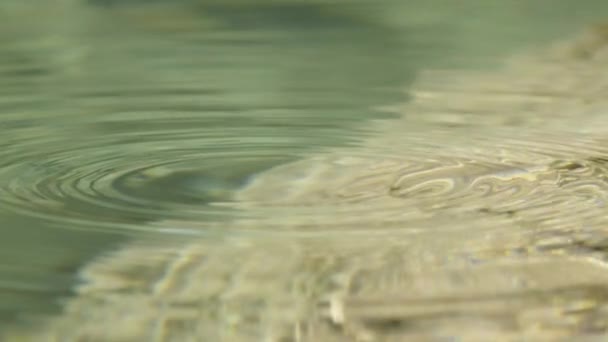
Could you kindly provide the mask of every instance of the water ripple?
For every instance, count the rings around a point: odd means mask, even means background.
[[[234,206],[247,210],[248,216],[257,218],[248,225],[255,227],[257,222],[266,229],[273,226],[272,233],[287,232],[302,234],[361,233],[374,234],[416,232],[437,229],[468,229],[466,222],[497,216],[507,218],[501,225],[505,227],[515,224],[519,226],[550,227],[555,230],[574,229],[581,221],[602,215],[608,192],[608,164],[603,161],[608,152],[601,136],[579,135],[567,132],[494,130],[492,138],[483,133],[475,134],[452,127],[449,134],[442,132],[438,134],[411,132],[400,140],[403,147],[375,145],[330,151],[322,155],[278,166],[256,176],[237,194]],[[473,145],[455,144],[463,137]],[[453,224],[445,225],[436,222],[452,220]],[[472,146],[483,144],[479,151]]]
[[[163,130],[163,121],[148,120],[138,132],[117,130],[112,133],[99,134],[100,124],[73,125],[70,129],[48,126],[46,135],[39,135],[36,139],[20,138],[35,131],[32,127],[8,137],[1,152],[0,179],[4,180],[0,190],[0,206],[10,211],[60,222],[68,221],[84,224],[128,224],[143,220],[159,219],[162,215],[209,219],[226,211],[212,204],[231,201],[233,192],[247,182],[248,177],[273,165],[291,160],[296,157],[301,141],[273,134],[270,128],[246,137],[240,128],[216,130],[203,128],[207,122],[191,118],[185,122],[175,123]],[[90,131],[88,139],[79,138]]]

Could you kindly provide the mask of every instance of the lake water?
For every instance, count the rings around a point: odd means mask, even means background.
[[[606,338],[608,315],[605,202],[608,198],[608,123],[607,84],[608,28],[599,25],[587,38],[578,38],[586,28],[608,18],[608,2],[575,0],[491,1],[301,0],[184,0],[178,1],[48,0],[35,3],[11,0],[0,4],[0,268],[0,328],[7,341],[309,341],[493,340]],[[566,44],[549,51],[554,42]]]

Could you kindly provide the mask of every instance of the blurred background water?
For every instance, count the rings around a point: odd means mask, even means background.
[[[542,0],[519,1],[307,0],[147,0],[4,0],[0,5],[0,234],[0,325],[28,324],[33,318],[56,313],[74,285],[76,270],[97,255],[131,238],[160,233],[144,223],[165,219],[218,220],[229,218],[232,212],[209,204],[231,200],[231,194],[258,172],[332,146],[355,144],[367,134],[365,123],[373,119],[388,119],[394,115],[373,108],[408,101],[407,86],[422,68],[480,69],[492,66],[508,53],[558,38],[606,16],[607,1]]]

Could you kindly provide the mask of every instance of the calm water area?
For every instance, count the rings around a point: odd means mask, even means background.
[[[608,339],[608,217],[604,204],[608,199],[608,96],[608,30],[604,25],[563,54],[547,50],[556,43],[573,41],[594,24],[608,23],[608,1],[540,0],[533,1],[311,0],[5,0],[0,3],[0,337],[7,341],[551,341]]]

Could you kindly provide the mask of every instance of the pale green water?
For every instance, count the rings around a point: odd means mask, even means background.
[[[78,269],[101,253],[115,249],[126,241],[154,234],[180,235],[181,231],[147,224],[159,220],[219,221],[231,219],[233,210],[209,205],[216,202],[230,202],[235,191],[249,182],[252,176],[274,166],[300,159],[328,147],[355,145],[372,132],[365,128],[369,119],[394,119],[395,115],[372,109],[408,100],[407,88],[421,69],[444,67],[458,70],[488,68],[513,51],[561,37],[608,14],[606,1],[535,1],[503,1],[493,6],[487,1],[461,1],[458,6],[448,1],[341,1],[329,6],[326,1],[257,1],[246,4],[196,0],[171,2],[50,0],[29,4],[15,0],[0,5],[0,231],[0,321],[4,325],[30,324],[32,318],[58,313],[64,300],[71,295]]]

